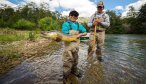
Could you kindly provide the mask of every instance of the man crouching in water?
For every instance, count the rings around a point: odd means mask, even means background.
[[[87,34],[86,31],[86,29],[79,23],[77,21],[79,14],[77,11],[74,10],[70,12],[68,17],[69,19],[69,20],[63,23],[62,28],[62,32],[67,35],[77,35],[78,37],[78,39],[76,41],[72,42],[64,42],[65,46],[65,50],[63,54],[63,68],[64,84],[65,84],[66,80],[70,74],[72,74],[78,77],[81,77],[81,73],[79,71],[77,67],[78,61],[78,56],[79,46],[80,42],[79,37],[83,36]]]

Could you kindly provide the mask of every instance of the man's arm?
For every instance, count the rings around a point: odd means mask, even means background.
[[[106,28],[110,26],[110,24],[109,15],[105,14],[105,21],[101,22],[100,24],[104,27]]]

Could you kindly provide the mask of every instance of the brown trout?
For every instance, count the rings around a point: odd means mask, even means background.
[[[75,41],[79,38],[79,35],[66,35],[59,32],[54,31],[52,32],[42,32],[41,35],[42,37],[54,40],[60,39],[58,40],[70,42]]]

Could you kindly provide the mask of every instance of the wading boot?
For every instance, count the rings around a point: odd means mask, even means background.
[[[76,69],[70,72],[72,73],[72,74],[79,78],[83,77],[82,76],[82,71],[81,70],[77,68],[78,69]]]
[[[97,57],[97,59],[101,62],[105,61],[103,60],[102,57]]]
[[[97,49],[96,52],[97,59],[101,62],[103,62],[101,49]]]

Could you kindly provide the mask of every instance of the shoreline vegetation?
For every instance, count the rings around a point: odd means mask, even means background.
[[[46,39],[40,37],[40,31],[22,31],[9,29],[1,29],[0,32],[0,63],[1,67],[0,65],[0,76],[4,74],[22,62],[26,59],[32,57],[43,56],[49,54],[50,54],[56,50],[59,49],[60,45],[53,41]],[[35,34],[33,33],[35,32]]]

